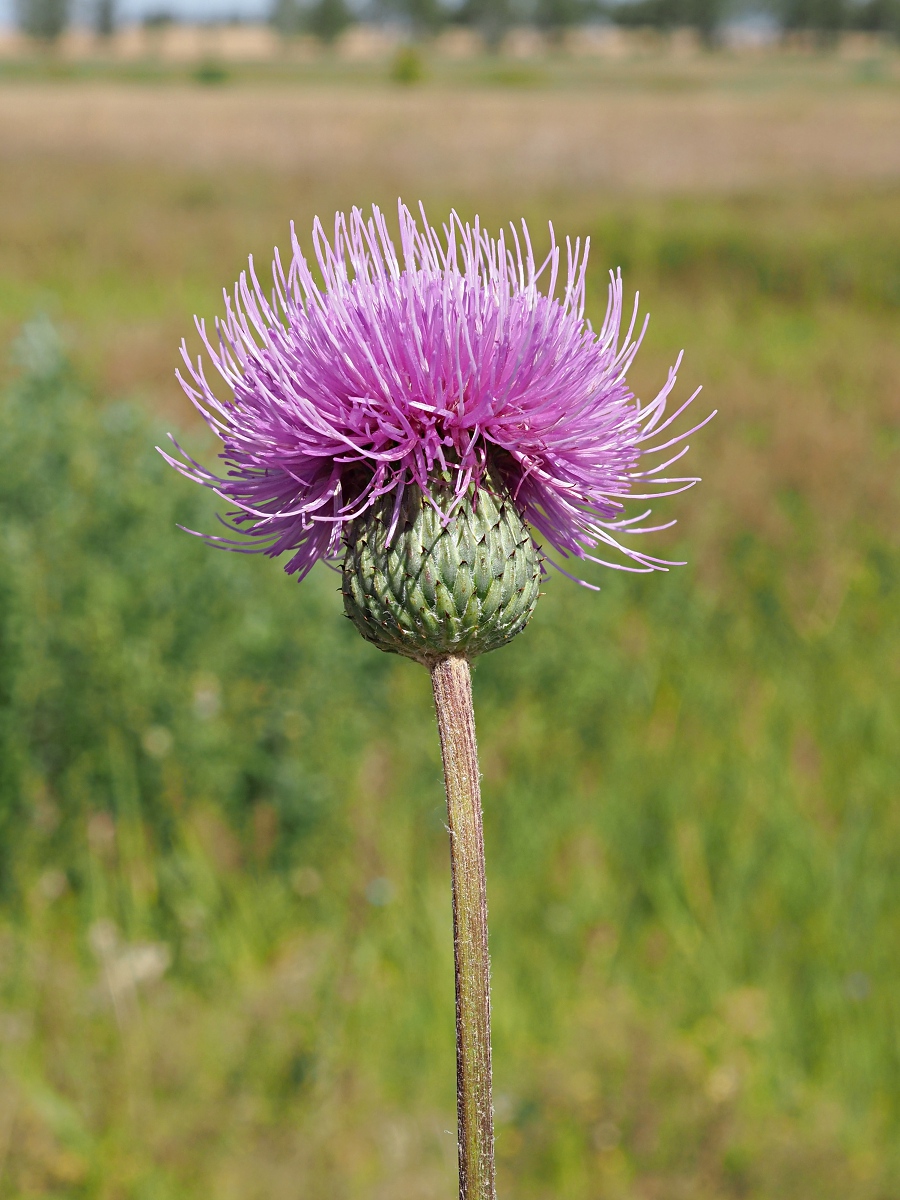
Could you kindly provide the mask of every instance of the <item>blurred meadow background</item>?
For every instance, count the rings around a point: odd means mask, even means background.
[[[652,321],[631,382],[648,399],[684,347],[678,397],[705,385],[694,411],[720,410],[689,453],[703,485],[657,509],[680,523],[654,543],[689,565],[655,578],[598,575],[599,595],[552,575],[528,632],[474,672],[484,784],[495,1020],[495,1074],[500,1200],[898,1200],[900,1196],[900,624],[897,516],[900,430],[900,65],[889,4],[783,12],[778,40],[690,29],[646,6],[641,19],[503,27],[493,41],[478,15],[425,37],[421,24],[300,28],[254,57],[241,26],[182,26],[163,13],[120,31],[8,34],[0,72],[0,1196],[119,1200],[435,1200],[456,1194],[452,936],[440,761],[426,671],[367,646],[342,616],[336,578],[323,568],[299,588],[271,561],[215,553],[174,527],[213,528],[211,499],[167,469],[152,448],[172,429],[201,457],[215,452],[172,377],[195,312],[212,317],[252,251],[263,275],[273,247],[339,207],[423,200],[436,223],[453,207],[495,225],[524,215],[543,246],[547,228],[592,238],[589,316],[602,318],[608,269],[619,266]]]

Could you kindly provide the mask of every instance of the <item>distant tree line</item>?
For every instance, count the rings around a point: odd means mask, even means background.
[[[489,49],[497,49],[510,28],[523,25],[534,25],[553,38],[563,33],[565,29],[604,16],[599,0],[531,0],[530,4],[517,0],[466,0],[452,8],[438,0],[376,0],[366,12],[366,18],[401,23],[417,41],[433,36],[449,26],[470,27],[479,31]],[[272,16],[274,26],[284,34],[307,32],[318,36],[327,42],[333,40],[357,17],[344,0],[275,0]]]
[[[664,33],[679,28],[693,29],[705,45],[716,45],[724,21],[735,13],[733,0],[463,0],[453,8],[439,0],[375,0],[365,16],[403,22],[414,38],[428,38],[451,24],[477,28],[490,49],[498,48],[508,30],[515,25],[530,25],[543,31],[551,40],[559,40],[567,28],[598,20],[608,20],[623,28],[648,28]],[[812,34],[823,44],[845,31],[862,31],[900,36],[900,0],[763,0],[756,13],[774,18],[784,35],[801,32]],[[275,0],[272,21],[285,34],[309,32],[330,43],[357,17],[346,0]]]
[[[530,25],[543,31],[551,42],[560,40],[567,29],[590,21],[609,20],[624,28],[650,28],[664,33],[677,28],[693,28],[705,45],[714,46],[725,19],[734,13],[734,0],[456,0],[370,0],[363,11],[355,0],[274,0],[270,23],[286,37],[303,33],[314,35],[327,45],[334,42],[348,25],[361,18],[401,22],[415,39],[429,38],[451,24],[478,29],[489,49],[498,49],[507,31],[515,25]],[[847,29],[892,35],[900,40],[900,0],[763,0],[759,10],[775,18],[784,34],[809,33],[825,44]],[[36,40],[52,43],[69,24],[72,0],[18,0],[19,26]],[[98,37],[109,37],[115,29],[115,0],[92,0],[92,22]]]
[[[559,40],[568,27],[604,19],[624,28],[648,28],[664,33],[677,28],[693,29],[705,45],[714,46],[725,20],[735,12],[732,0],[464,0],[454,8],[438,0],[375,0],[365,16],[403,22],[415,39],[428,38],[450,25],[477,28],[489,49],[498,49],[507,31],[515,25],[530,25],[543,31],[552,40]],[[824,43],[844,31],[862,31],[900,36],[900,0],[764,0],[757,13],[773,17],[784,35],[805,31]],[[283,34],[311,33],[331,43],[357,17],[346,0],[275,0],[272,22]],[[34,0],[49,4],[55,0]]]
[[[845,31],[862,31],[900,36],[900,0],[770,0],[769,4],[759,7],[753,15],[774,17],[783,35],[808,32],[824,43]],[[664,32],[679,28],[692,28],[706,45],[715,45],[726,18],[734,15],[734,7],[725,0],[623,0],[607,9],[607,14],[616,24],[628,28],[650,28]]]
[[[834,37],[846,30],[889,34],[900,39],[900,0],[812,0],[782,0],[781,23],[785,32],[810,32],[816,34],[824,41]]]

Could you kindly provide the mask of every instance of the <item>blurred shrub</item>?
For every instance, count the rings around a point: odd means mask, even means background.
[[[228,70],[222,63],[212,60],[201,63],[191,74],[195,82],[205,85],[218,85],[226,83],[229,78]]]
[[[421,81],[424,76],[424,66],[420,52],[413,45],[404,45],[399,48],[391,64],[390,71],[390,77],[393,82],[404,85],[410,85]]]
[[[201,490],[182,483],[153,450],[154,437],[142,412],[127,404],[97,405],[72,378],[51,325],[39,321],[26,329],[17,350],[26,372],[0,408],[0,446],[8,467],[0,483],[0,598],[3,793],[0,886],[7,900],[14,899],[34,861],[60,863],[78,894],[89,894],[93,858],[109,851],[122,869],[112,914],[126,928],[164,919],[180,886],[172,867],[179,849],[178,818],[190,803],[212,803],[244,834],[252,860],[255,822],[272,824],[271,836],[257,831],[263,861],[272,853],[283,867],[328,814],[341,776],[340,760],[355,744],[366,695],[351,713],[342,708],[349,689],[346,636],[327,597],[330,576],[299,592],[275,569],[247,572],[240,557],[210,552],[175,527],[211,528],[215,518]],[[105,847],[103,815],[118,832]],[[378,675],[378,657],[362,674]]]

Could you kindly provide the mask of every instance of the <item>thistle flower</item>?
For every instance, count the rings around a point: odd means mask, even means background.
[[[564,261],[555,240],[544,262],[536,262],[526,226],[494,239],[452,214],[442,236],[401,205],[399,254],[380,212],[337,214],[332,242],[317,220],[312,231],[320,284],[292,234],[293,258],[286,274],[276,251],[273,292],[267,297],[250,262],[210,339],[202,322],[197,325],[213,365],[234,394],[228,403],[218,400],[202,366],[181,349],[189,375],[181,384],[223,444],[224,475],[217,475],[186,455],[168,462],[233,505],[225,524],[239,537],[205,537],[215,545],[274,556],[289,552],[286,570],[302,579],[319,559],[341,565],[345,610],[363,635],[382,649],[416,658],[431,670],[447,792],[453,888],[460,1200],[494,1200],[489,971],[481,802],[468,660],[513,638],[531,619],[545,562],[569,573],[552,555],[634,571],[664,570],[671,564],[622,542],[619,537],[650,532],[648,512],[626,517],[624,500],[671,494],[693,486],[697,478],[667,473],[686,451],[689,433],[673,434],[673,423],[694,397],[667,415],[677,364],[654,400],[643,406],[625,380],[647,324],[636,334],[637,302],[624,335],[621,276],[611,274],[606,316],[598,333],[584,317],[588,244],[566,242],[565,281],[556,296]],[[550,548],[545,559],[533,535]]]
[[[505,491],[518,514],[549,549],[545,562],[566,572],[552,555],[628,570],[651,571],[674,565],[621,542],[620,535],[648,533],[647,512],[626,518],[623,501],[672,494],[698,482],[694,476],[670,476],[667,470],[686,452],[688,432],[668,437],[672,424],[694,397],[667,415],[678,362],[655,399],[642,405],[625,382],[647,322],[636,336],[637,301],[624,336],[621,274],[610,275],[607,314],[598,332],[584,316],[588,243],[566,241],[566,263],[554,239],[543,263],[536,263],[527,228],[494,238],[452,214],[441,235],[401,204],[399,254],[381,212],[337,214],[331,243],[318,219],[312,231],[319,284],[292,231],[293,258],[286,273],[276,250],[273,292],[267,296],[250,261],[210,339],[204,321],[197,325],[213,366],[234,394],[229,403],[218,400],[201,361],[192,362],[183,343],[184,389],[222,443],[227,472],[216,474],[187,457],[167,459],[186,476],[210,488],[233,507],[225,523],[240,539],[202,535],[215,545],[273,556],[290,553],[285,570],[303,579],[318,560],[341,560],[350,524],[371,509],[387,510],[387,542],[395,535],[405,496],[412,487],[447,520],[492,479]]]

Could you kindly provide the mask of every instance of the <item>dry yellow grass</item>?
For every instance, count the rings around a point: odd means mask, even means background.
[[[535,197],[564,192],[570,197],[621,191],[732,191],[824,182],[845,184],[892,180],[900,176],[900,93],[892,89],[661,92],[584,89],[568,91],[436,87],[412,91],[336,86],[279,87],[251,86],[216,91],[180,86],[148,88],[111,84],[72,86],[37,83],[0,87],[0,159],[9,171],[22,154],[48,155],[61,160],[131,161],[190,168],[257,167],[299,174],[339,192],[360,184],[390,186],[407,194],[456,195],[466,200]]]

